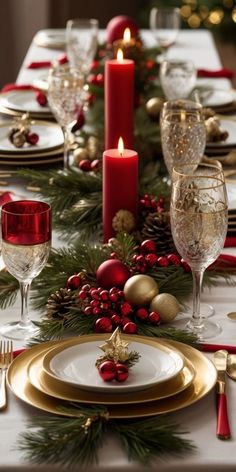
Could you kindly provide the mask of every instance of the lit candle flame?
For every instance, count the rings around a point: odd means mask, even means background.
[[[126,28],[124,31],[124,33],[123,38],[125,42],[129,42],[131,38],[131,33],[129,28]]]
[[[117,60],[119,61],[123,61],[123,53],[122,49],[119,48],[117,52]]]
[[[123,140],[120,136],[118,143],[118,149],[120,156],[123,156],[124,146]]]

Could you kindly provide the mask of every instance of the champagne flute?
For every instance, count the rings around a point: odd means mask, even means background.
[[[84,79],[80,72],[67,66],[56,66],[50,70],[48,81],[48,99],[49,105],[57,121],[60,125],[62,129],[64,137],[64,171],[66,172],[69,167],[70,145],[70,133],[73,126],[76,122],[82,107]]]
[[[197,72],[193,62],[189,60],[185,61],[171,60],[165,60],[161,63],[160,70],[160,80],[162,88],[166,98],[169,100],[178,99],[184,99],[188,98],[194,87],[196,83],[197,76]]]
[[[162,110],[160,120],[161,142],[163,155],[166,166],[171,178],[173,166],[187,164],[193,164],[198,165],[202,159],[206,143],[206,131],[204,118],[202,112],[202,106],[198,103],[188,100],[175,100],[165,102]]]
[[[71,66],[81,72],[85,77],[90,70],[92,62],[96,53],[98,41],[98,34],[99,24],[97,19],[81,19],[77,18],[68,20],[66,24],[66,45],[67,55]]]
[[[218,178],[224,181],[224,174],[222,166],[219,161],[215,161],[215,163],[201,162],[197,167],[192,164],[186,164],[182,166],[180,165],[175,166],[172,171],[172,182],[178,180],[187,175],[209,176]],[[204,318],[210,317],[214,315],[215,311],[214,307],[211,304],[201,303],[201,316]],[[192,307],[186,307],[187,311],[187,315],[191,310],[192,312]]]
[[[153,7],[150,12],[150,28],[153,33],[155,39],[158,47],[160,47],[162,53],[162,57],[166,57],[168,49],[174,44],[177,38],[179,31],[181,22],[180,9],[175,7],[169,7],[157,8]]]
[[[200,311],[200,297],[203,277],[205,269],[217,259],[223,247],[227,231],[227,195],[224,181],[216,177],[205,175],[186,175],[173,182],[172,189],[170,210],[171,226],[172,234],[175,245],[179,253],[189,265],[192,271],[193,281],[193,315],[185,327],[196,335],[202,340],[215,336],[220,333],[221,328],[218,324],[202,318]]]
[[[3,204],[1,211],[2,233],[2,254],[3,260],[8,271],[12,275],[19,281],[21,297],[21,319],[4,325],[0,330],[0,334],[10,339],[24,340],[33,335],[38,329],[30,320],[28,314],[28,297],[30,286],[32,281],[41,271],[45,265],[49,255],[51,244],[51,207],[46,203],[33,200],[20,200]]]

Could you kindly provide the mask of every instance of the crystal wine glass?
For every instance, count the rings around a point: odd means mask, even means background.
[[[31,200],[20,200],[3,204],[1,211],[2,233],[2,254],[3,260],[8,271],[12,275],[19,281],[21,297],[21,320],[9,323],[3,326],[0,330],[0,334],[11,339],[24,340],[33,335],[38,328],[31,322],[28,316],[28,295],[31,282],[41,271],[45,265],[49,255],[51,244],[51,208],[47,203]]]
[[[169,7],[157,8],[153,7],[150,12],[150,28],[155,38],[157,45],[161,49],[163,58],[165,57],[169,48],[174,44],[177,38],[179,31],[181,22],[180,9],[175,7]]]
[[[97,19],[81,19],[77,18],[68,20],[66,26],[66,45],[67,55],[71,66],[81,72],[86,77],[91,67],[92,61],[96,53],[98,40],[98,34],[99,24]]]
[[[193,315],[185,327],[203,340],[216,335],[221,332],[221,327],[217,324],[202,318],[200,311],[200,296],[203,276],[205,269],[217,259],[223,247],[227,231],[227,195],[224,181],[216,177],[212,177],[207,175],[186,175],[172,183],[172,189],[170,211],[172,235],[176,247],[179,253],[191,268],[193,277]]]
[[[160,124],[162,151],[165,163],[170,176],[171,178],[173,166],[187,164],[193,164],[198,165],[202,159],[206,143],[206,134],[205,123],[202,111],[202,106],[198,103],[188,100],[173,100],[164,103],[160,119]]]
[[[197,167],[192,164],[186,164],[182,166],[180,165],[175,166],[172,171],[172,182],[178,180],[187,175],[202,176],[209,176],[218,178],[224,181],[224,174],[221,163],[219,161],[215,161],[215,163],[201,162]],[[214,306],[205,303],[201,303],[201,317],[206,318],[213,316],[215,312]],[[185,308],[183,315],[184,314],[192,312],[192,307],[190,306]]]
[[[57,121],[61,126],[64,136],[64,172],[69,168],[70,140],[70,133],[73,126],[76,122],[82,107],[84,79],[80,72],[67,66],[57,66],[51,69],[48,78],[48,99],[49,105]]]
[[[184,99],[188,98],[194,87],[196,83],[197,76],[197,72],[195,67],[192,61],[183,61],[171,60],[169,61],[165,60],[161,63],[160,70],[160,80],[163,91],[165,95],[166,99],[170,100],[177,99]]]

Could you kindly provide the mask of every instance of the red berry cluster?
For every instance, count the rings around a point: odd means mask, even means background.
[[[144,194],[146,195],[141,196],[139,200],[139,202],[140,210],[148,213],[152,212],[163,213],[165,210],[165,200],[162,196],[159,199],[148,194]]]
[[[182,266],[187,273],[191,270],[188,264],[177,254],[172,253],[165,256],[158,256],[157,251],[156,243],[152,240],[144,240],[141,244],[137,249],[137,252],[133,255],[132,260],[133,266],[132,268],[134,272],[142,273],[146,273],[148,270],[154,266],[166,267],[170,265]]]
[[[155,312],[149,312],[147,308],[137,308],[125,300],[124,293],[123,291],[116,287],[106,290],[101,287],[94,287],[89,284],[84,284],[83,274],[75,274],[69,277],[66,285],[68,289],[75,290],[79,290],[78,295],[84,314],[97,317],[95,324],[95,331],[98,333],[106,332],[107,333],[112,332],[118,325],[125,334],[133,334],[137,332],[137,325],[135,321],[136,320],[147,322],[154,325],[159,325],[161,321],[159,314]]]
[[[78,165],[79,169],[85,172],[89,172],[93,171],[94,172],[99,170],[101,165],[101,161],[98,159],[88,160],[90,159],[84,159],[80,161]]]
[[[128,367],[124,364],[119,362],[115,363],[115,362],[111,360],[108,360],[101,363],[98,368],[99,374],[103,380],[108,382],[109,381],[115,380],[119,382],[123,382],[128,378],[129,372]]]

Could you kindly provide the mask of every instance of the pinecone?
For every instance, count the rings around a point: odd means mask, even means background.
[[[59,290],[54,293],[51,294],[48,300],[46,307],[47,311],[46,314],[48,318],[59,319],[63,320],[69,312],[70,308],[74,301],[75,297],[75,296],[74,292],[69,289],[65,288],[60,288]]]
[[[143,239],[150,239],[156,242],[157,250],[158,255],[165,255],[172,252],[176,251],[173,240],[171,232],[169,213],[165,212],[163,213],[149,213],[146,218],[142,229],[141,234]]]

